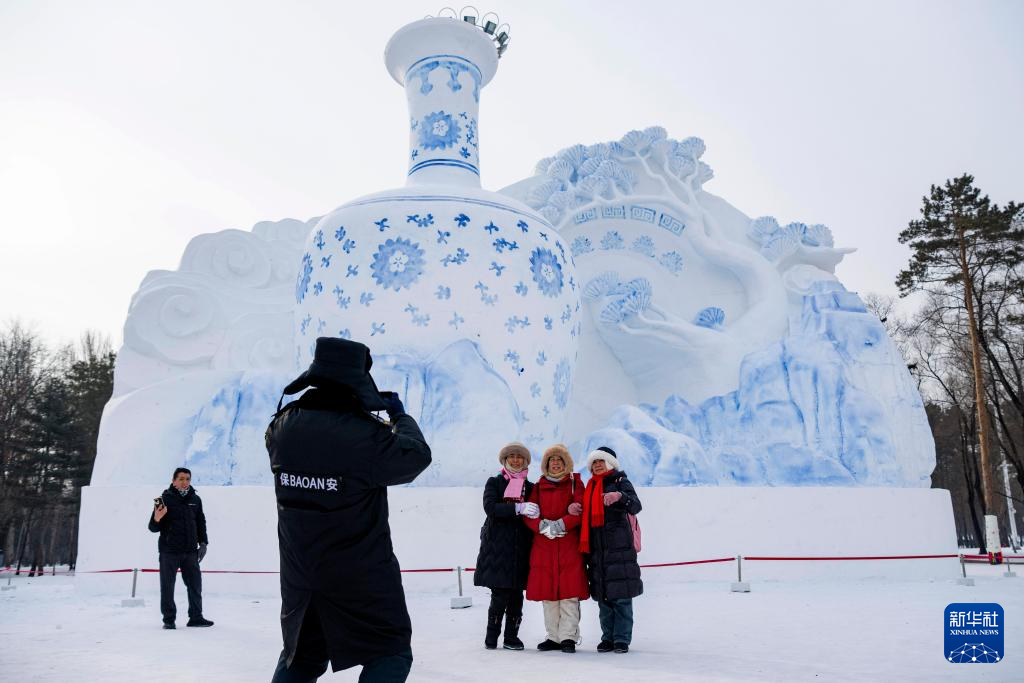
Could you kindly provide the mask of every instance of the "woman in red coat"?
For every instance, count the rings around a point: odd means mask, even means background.
[[[589,598],[587,577],[582,556],[579,550],[579,533],[584,487],[578,474],[573,473],[573,462],[566,447],[560,444],[547,449],[543,456],[540,468],[542,476],[532,490],[528,500],[539,505],[540,515],[536,518],[523,518],[526,525],[536,533],[531,551],[529,576],[526,591],[526,599],[543,602],[547,639],[538,645],[539,651],[560,650],[567,653],[575,652],[575,644],[579,640],[580,600]]]

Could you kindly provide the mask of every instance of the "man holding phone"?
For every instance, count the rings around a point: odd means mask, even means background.
[[[206,522],[201,500],[190,484],[191,472],[188,468],[180,467],[174,471],[171,485],[155,500],[148,527],[151,532],[160,534],[158,545],[159,553],[161,608],[164,629],[175,629],[176,607],[174,600],[175,577],[180,568],[187,592],[189,606],[187,627],[212,627],[213,622],[203,618],[201,574],[199,564],[205,556],[208,545]]]

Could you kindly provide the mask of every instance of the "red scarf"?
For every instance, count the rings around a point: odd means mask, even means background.
[[[608,470],[601,474],[593,474],[586,487],[584,494],[580,541],[579,548],[581,553],[590,553],[590,527],[603,527],[605,522],[603,498],[603,479],[614,470]]]

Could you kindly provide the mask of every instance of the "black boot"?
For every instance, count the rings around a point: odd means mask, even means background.
[[[562,640],[560,645],[562,653],[575,653],[576,650],[574,641],[570,639]]]
[[[537,649],[541,651],[551,651],[560,650],[562,646],[557,642],[550,639],[546,639],[546,640],[539,644],[538,643]]]
[[[501,630],[501,615],[494,615],[490,614],[488,615],[485,639],[485,648],[493,650],[497,648],[498,637]]]
[[[519,617],[506,617],[503,644],[504,649],[513,650],[524,650],[524,643],[518,637],[518,633],[522,618],[520,615]]]

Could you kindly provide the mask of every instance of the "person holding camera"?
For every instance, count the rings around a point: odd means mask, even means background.
[[[171,485],[155,500],[148,527],[151,532],[160,534],[158,542],[161,604],[164,629],[176,629],[176,608],[174,593],[176,574],[180,570],[188,593],[188,627],[209,627],[215,623],[203,617],[200,563],[206,555],[208,544],[207,526],[201,499],[191,485],[191,470],[180,466],[174,472]]]
[[[405,681],[412,667],[411,624],[404,596],[399,563],[393,552],[388,516],[387,487],[410,483],[431,464],[431,451],[414,419],[406,413],[397,393],[379,392],[370,374],[372,361],[368,347],[355,341],[318,337],[311,366],[283,390],[286,396],[309,390],[277,412],[265,433],[277,500],[282,605],[281,624],[284,642],[272,683],[313,682],[331,666],[336,671],[362,664],[361,683]],[[384,422],[372,413],[385,410],[391,422]]]

